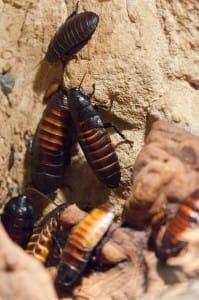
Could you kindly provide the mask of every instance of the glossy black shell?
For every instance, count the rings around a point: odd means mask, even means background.
[[[83,270],[78,270],[80,269],[74,268],[74,267],[64,263],[62,264],[60,264],[59,267],[57,276],[56,280],[56,284],[63,288],[65,287],[69,287],[73,285],[79,279],[80,275],[81,274]]]
[[[11,198],[6,204],[2,215],[1,218],[2,223],[4,227],[11,239],[22,247],[24,248],[26,245],[32,233],[34,224],[34,212],[33,207],[29,199],[24,195],[19,195],[19,196]]]
[[[91,103],[89,97],[85,95],[77,88],[73,88],[68,91],[68,104],[69,108],[73,121],[77,137],[83,151],[89,164],[93,170],[95,174],[102,183],[111,188],[118,187],[120,180],[121,176],[120,167],[116,153],[111,143],[109,135],[107,131],[104,127],[103,123],[98,113],[95,108]]]

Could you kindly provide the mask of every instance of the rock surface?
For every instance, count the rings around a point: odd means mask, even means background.
[[[113,106],[111,112],[103,112],[104,119],[112,122],[130,139],[135,141],[134,146],[124,143],[118,145],[117,150],[122,169],[122,180],[120,188],[110,191],[99,183],[92,173],[80,151],[74,157],[71,168],[67,169],[66,180],[72,187],[73,193],[64,188],[64,194],[59,193],[58,198],[81,203],[85,205],[89,203],[96,204],[109,198],[116,204],[118,215],[121,211],[120,205],[127,196],[130,189],[130,179],[132,163],[143,143],[145,134],[149,129],[152,121],[161,117],[177,123],[193,132],[197,132],[199,128],[198,93],[199,82],[198,53],[198,24],[199,4],[197,0],[185,1],[137,1],[122,1],[118,0],[108,1],[82,0],[79,5],[79,11],[92,10],[99,14],[100,20],[98,28],[90,41],[78,54],[78,61],[71,60],[65,70],[65,82],[67,87],[78,85],[84,73],[88,72],[83,84],[84,91],[90,91],[92,83],[96,83],[96,92],[93,100],[102,103],[113,100]],[[1,18],[0,23],[1,38],[0,53],[0,73],[10,72],[15,80],[14,90],[7,97],[0,91],[1,102],[0,115],[2,125],[0,129],[1,167],[0,173],[1,201],[5,202],[10,194],[14,194],[22,190],[24,184],[28,185],[29,181],[24,174],[24,163],[27,141],[34,132],[44,107],[42,97],[49,82],[61,77],[61,68],[59,64],[53,67],[53,72],[46,64],[42,70],[40,62],[43,58],[49,42],[55,31],[63,21],[74,9],[77,1],[52,0],[50,9],[48,1],[12,0],[0,0],[0,7]],[[10,173],[7,168],[11,146],[15,149],[15,161]],[[122,139],[115,133],[111,132],[113,142],[116,146]]]
[[[9,239],[3,228],[0,223],[0,245],[1,243],[0,252],[0,299],[12,299],[21,300],[30,299],[41,300],[46,299],[53,300],[57,300],[57,297],[48,273],[36,260],[30,257],[21,249]]]
[[[159,213],[162,209],[166,209],[169,203],[179,203],[199,186],[199,170],[198,166],[199,162],[199,137],[193,135],[188,132],[165,121],[158,121],[154,123],[150,132],[146,139],[146,143],[136,159],[134,166],[134,181],[133,192],[125,203],[124,218],[129,224],[134,225],[138,227],[142,227],[149,224],[154,214]]]
[[[82,0],[79,5],[79,11],[92,10],[100,15],[100,23],[90,42],[78,54],[78,61],[71,60],[65,69],[64,78],[67,87],[78,85],[83,75],[88,72],[83,84],[84,91],[89,92],[93,83],[96,83],[96,92],[92,100],[101,103],[113,101],[113,106],[111,111],[102,112],[102,116],[105,121],[113,122],[130,140],[134,140],[134,147],[126,143],[121,143],[121,138],[111,130],[111,137],[116,148],[122,169],[122,179],[120,188],[111,191],[98,182],[89,167],[79,148],[74,150],[74,154],[71,166],[66,173],[66,182],[72,188],[63,187],[62,192],[58,191],[56,201],[78,202],[82,207],[89,208],[109,199],[115,204],[116,211],[119,217],[121,211],[121,207],[128,195],[131,188],[131,176],[133,163],[144,142],[144,138],[149,131],[154,120],[161,118],[176,123],[194,133],[198,133],[199,125],[198,94],[199,96],[198,33],[199,2],[195,0],[186,1],[176,0],[145,1],[129,0],[124,1]],[[41,63],[49,42],[55,31],[76,6],[76,0],[52,0],[49,8],[49,1],[13,0],[0,0],[0,30],[1,34],[0,55],[0,74],[10,73],[15,81],[13,89],[7,96],[0,90],[1,103],[0,112],[1,125],[0,132],[0,168],[1,205],[7,201],[10,196],[23,192],[23,187],[29,185],[28,170],[28,161],[26,157],[26,152],[28,141],[33,134],[44,109],[43,98],[46,88],[52,80],[62,78],[62,69],[60,64],[54,66],[52,71],[47,64]],[[187,179],[191,186],[198,182],[196,171],[193,167],[193,162],[189,162],[190,156],[185,147],[179,151],[187,159],[185,168],[181,163],[181,158],[174,159],[172,154],[159,151],[160,160],[169,160],[164,165],[164,175],[160,163],[154,164],[155,172],[160,172],[166,183],[176,176],[176,168],[178,175],[188,170],[188,175]],[[170,196],[177,198],[185,194],[186,185],[178,196],[174,188],[184,183],[182,176],[177,176],[174,185],[168,185]],[[142,207],[152,216],[156,209],[150,206],[151,200],[159,193],[154,185],[148,198],[148,207]],[[14,166],[8,171],[9,158],[14,149]],[[165,195],[159,195],[158,201],[159,208],[165,202]],[[154,153],[156,147],[148,150]],[[43,204],[43,197],[37,202]],[[176,166],[170,173],[171,165]],[[146,214],[141,223],[145,222]],[[142,183],[147,182],[147,176]]]

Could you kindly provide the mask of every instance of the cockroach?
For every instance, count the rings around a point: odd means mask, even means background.
[[[12,240],[23,248],[25,247],[32,233],[34,224],[34,210],[32,205],[30,201],[27,197],[26,195],[18,195],[18,196],[11,198],[6,204],[4,208],[4,210],[1,216],[1,221],[8,234]]]
[[[151,233],[148,241],[148,245],[150,249],[154,249],[157,250],[157,242],[156,244],[158,234],[162,225],[165,225],[168,218],[168,213],[163,207],[161,210],[154,214],[151,220],[150,219],[151,230],[152,228]]]
[[[33,140],[32,155],[32,164],[31,173],[32,183],[34,187],[44,194],[48,194],[55,191],[62,184],[66,165],[70,163],[71,147],[73,142],[73,138],[71,122],[72,122],[70,113],[68,108],[67,93],[66,89],[61,86],[59,86],[57,90],[53,94],[49,96],[48,103],[38,126]]]
[[[92,35],[95,31],[99,21],[99,16],[95,13],[90,11],[84,12],[77,14],[77,7],[76,10],[68,17],[55,34],[49,43],[45,58],[49,63],[54,63],[60,60],[64,63],[67,58],[74,56],[76,52],[80,50],[88,41]]]
[[[67,204],[65,203],[61,205],[60,205],[48,214],[39,224],[34,227],[33,233],[28,243],[25,251],[29,254],[36,258],[39,261],[44,264],[47,260],[54,240],[56,243],[56,238],[55,236],[60,227],[60,216],[63,210],[66,206]]]
[[[113,208],[109,203],[105,203],[99,207],[92,210],[79,224],[75,226],[70,235],[63,249],[62,254],[58,268],[58,272],[56,280],[56,284],[62,287],[67,287],[73,285],[77,281],[84,270],[91,257],[92,253],[94,249],[100,241],[107,231],[112,222],[114,217],[114,213]]]
[[[154,215],[151,221],[151,226],[155,228],[159,228],[162,224],[166,222],[167,214],[166,210],[164,209],[162,209]]]
[[[177,255],[181,249],[182,250],[187,244],[188,243],[184,241],[178,236],[181,234],[187,229],[192,227],[194,223],[198,224],[199,222],[199,189],[196,189],[191,195],[186,198],[180,206],[176,214],[170,222],[164,234],[162,241],[161,250],[166,257],[173,256]]]
[[[120,167],[117,155],[114,149],[109,135],[105,128],[112,127],[125,139],[123,135],[115,126],[110,123],[103,123],[101,119],[95,106],[91,104],[90,99],[94,93],[95,87],[93,84],[93,92],[87,95],[83,94],[80,90],[81,83],[80,86],[68,90],[68,104],[69,108],[73,121],[76,132],[76,135],[79,142],[87,160],[93,170],[95,174],[102,183],[111,188],[118,187],[120,180],[121,176]]]

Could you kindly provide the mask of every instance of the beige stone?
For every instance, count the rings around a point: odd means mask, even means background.
[[[117,207],[117,214],[120,215],[120,204],[127,198],[130,189],[132,165],[136,156],[143,144],[145,134],[151,125],[152,121],[158,118],[164,118],[197,133],[199,128],[198,91],[199,84],[198,61],[198,23],[199,5],[197,0],[185,1],[156,1],[116,0],[110,1],[82,0],[79,4],[79,11],[92,10],[99,14],[100,20],[98,28],[90,41],[78,54],[78,61],[71,60],[66,68],[64,78],[67,87],[78,85],[84,73],[88,72],[83,84],[84,92],[90,92],[92,83],[96,83],[96,92],[93,100],[102,103],[113,100],[113,107],[111,112],[103,112],[103,119],[114,123],[129,139],[134,140],[134,147],[123,142],[116,148],[122,168],[122,179],[120,188],[111,191],[98,182],[80,151],[74,158],[71,166],[66,173],[66,181],[72,186],[72,193],[65,187],[63,193],[58,193],[58,199],[93,206],[109,198]],[[10,70],[15,80],[15,87],[10,95],[8,100],[0,90],[1,103],[0,112],[1,125],[0,132],[0,175],[1,197],[2,203],[6,201],[10,195],[22,191],[24,182],[30,184],[24,172],[24,160],[28,137],[33,134],[43,110],[42,98],[46,87],[51,80],[60,78],[61,72],[61,65],[55,66],[53,71],[47,66],[41,71],[40,62],[43,58],[49,42],[55,31],[67,16],[73,11],[77,1],[59,1],[52,0],[49,7],[49,1],[11,0],[0,1],[0,12],[1,16],[0,25],[1,38],[0,53],[0,72]],[[15,147],[15,164],[9,173],[7,168],[11,143]],[[111,137],[115,146],[120,142],[121,138],[111,130]]]
[[[41,299],[58,300],[54,289],[49,275],[42,265],[33,258],[29,256],[21,249],[17,245],[11,241],[5,232],[2,226],[0,224],[0,241],[1,245],[0,250],[0,299],[14,299],[19,300],[28,299],[43,300]]]

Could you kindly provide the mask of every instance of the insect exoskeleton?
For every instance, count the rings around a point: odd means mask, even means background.
[[[28,199],[26,195],[18,195],[18,196],[11,198],[6,204],[4,208],[4,210],[1,216],[1,220],[3,225],[11,239],[19,245],[24,248],[26,245],[32,233],[34,224],[34,210],[30,200]]]
[[[120,167],[117,155],[113,146],[109,135],[106,129],[108,127],[116,127],[109,123],[103,123],[101,119],[95,106],[91,104],[90,99],[94,92],[88,95],[83,94],[80,90],[80,87],[76,87],[68,90],[68,102],[69,108],[73,121],[76,133],[77,138],[88,162],[97,177],[102,183],[111,188],[118,187],[120,180],[121,176]]]
[[[63,62],[68,58],[75,55],[75,53],[81,49],[88,41],[92,35],[95,31],[99,21],[99,16],[95,13],[90,11],[84,12],[77,14],[77,8],[75,12],[70,15],[60,27],[50,42],[46,53],[45,58],[49,63],[54,63],[60,60]]]
[[[162,240],[161,251],[166,257],[173,256],[177,255],[181,249],[182,250],[187,244],[187,242],[182,240],[180,236],[186,229],[191,228],[194,224],[198,224],[199,222],[199,189],[197,189],[186,198],[180,206],[177,212],[167,227]]]
[[[31,173],[32,183],[34,187],[44,194],[48,194],[55,191],[56,189],[60,187],[63,182],[64,174],[66,166],[70,163],[71,147],[74,139],[71,116],[68,108],[67,93],[66,89],[59,85],[57,89],[50,95],[48,93],[48,101],[47,106],[39,123],[34,137],[32,151],[32,164]]]
[[[39,261],[44,264],[47,260],[49,256],[53,242],[54,240],[56,243],[56,234],[60,227],[60,216],[63,210],[67,205],[68,204],[64,203],[56,208],[47,215],[39,224],[35,226],[33,233],[28,243],[26,248],[26,252],[34,257]]]
[[[110,203],[105,203],[97,208],[93,209],[79,224],[75,226],[70,235],[63,250],[62,255],[60,262],[58,266],[58,274],[56,280],[56,284],[62,287],[67,287],[73,285],[79,278],[81,274],[84,270],[91,256],[94,249],[99,242],[106,233],[114,218],[114,212],[113,207]]]

